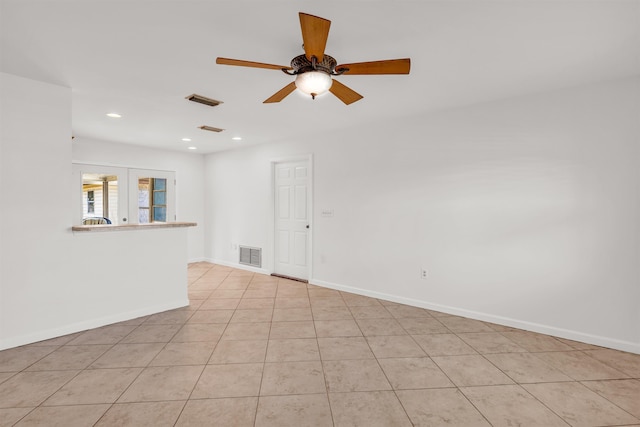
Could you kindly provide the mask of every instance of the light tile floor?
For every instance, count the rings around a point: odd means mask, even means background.
[[[526,426],[597,426],[640,425],[640,356],[468,319],[206,263],[192,263],[188,269],[191,306],[0,352],[0,426],[279,426]]]

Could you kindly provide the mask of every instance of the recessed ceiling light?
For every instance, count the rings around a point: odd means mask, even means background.
[[[240,137],[233,137],[232,140],[239,141],[243,139]]]
[[[194,146],[189,146],[188,149],[191,150],[195,150],[198,148]]]
[[[189,138],[182,138],[182,141],[186,142],[190,142],[192,140]]]
[[[122,116],[120,114],[116,113],[108,113],[106,114],[108,117],[115,118],[121,118]]]

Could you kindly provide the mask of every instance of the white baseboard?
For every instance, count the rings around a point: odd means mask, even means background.
[[[225,266],[234,268],[248,271],[260,274],[270,275],[271,274],[267,269],[254,267],[237,263],[221,260],[206,258],[204,261]]]
[[[633,353],[640,354],[640,343],[615,339],[536,323],[479,312],[454,307],[431,303],[425,301],[357,288],[314,279],[310,279],[310,284],[370,297],[413,306],[464,317],[544,334],[553,336]]]
[[[188,260],[188,264],[200,262],[204,262],[209,260],[208,259],[204,257],[200,257],[198,258],[190,259]]]
[[[189,305],[189,299],[181,299],[176,301],[156,306],[142,308],[131,311],[75,323],[51,329],[40,331],[32,334],[4,339],[0,341],[0,350],[16,347],[66,335],[108,325],[170,310],[187,306]]]

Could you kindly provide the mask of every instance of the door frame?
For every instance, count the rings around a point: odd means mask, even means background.
[[[269,218],[270,222],[268,240],[270,251],[268,263],[264,263],[268,266],[268,270],[270,274],[275,273],[276,246],[275,248],[275,202],[276,190],[275,186],[276,180],[276,175],[275,170],[277,164],[293,162],[306,162],[307,164],[309,173],[308,178],[308,191],[309,199],[308,203],[309,213],[309,223],[307,261],[307,279],[310,284],[313,276],[313,242],[314,220],[314,200],[313,193],[314,183],[313,154],[302,155],[274,158],[270,160],[270,201]]]

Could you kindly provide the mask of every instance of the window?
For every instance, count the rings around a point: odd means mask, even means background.
[[[95,197],[94,192],[92,189],[91,191],[87,191],[87,210],[86,210],[88,214],[94,214],[95,212]]]
[[[167,180],[164,178],[138,178],[138,223],[167,222]]]
[[[166,179],[162,178],[153,178],[152,181],[152,201],[151,199],[152,207],[152,222],[166,222],[167,218],[166,197]]]
[[[150,223],[150,183],[148,178],[143,178],[138,180],[138,223]]]
[[[115,225],[175,221],[175,172],[145,169],[137,169],[113,166],[81,164],[77,163],[73,165],[74,180],[77,186],[73,196],[74,209],[73,225],[81,225],[84,219],[90,217],[106,217]]]
[[[104,217],[114,221],[117,218],[118,206],[118,183],[117,176],[105,174],[87,173],[82,173],[82,180],[83,206],[83,213],[82,218],[97,217]]]

